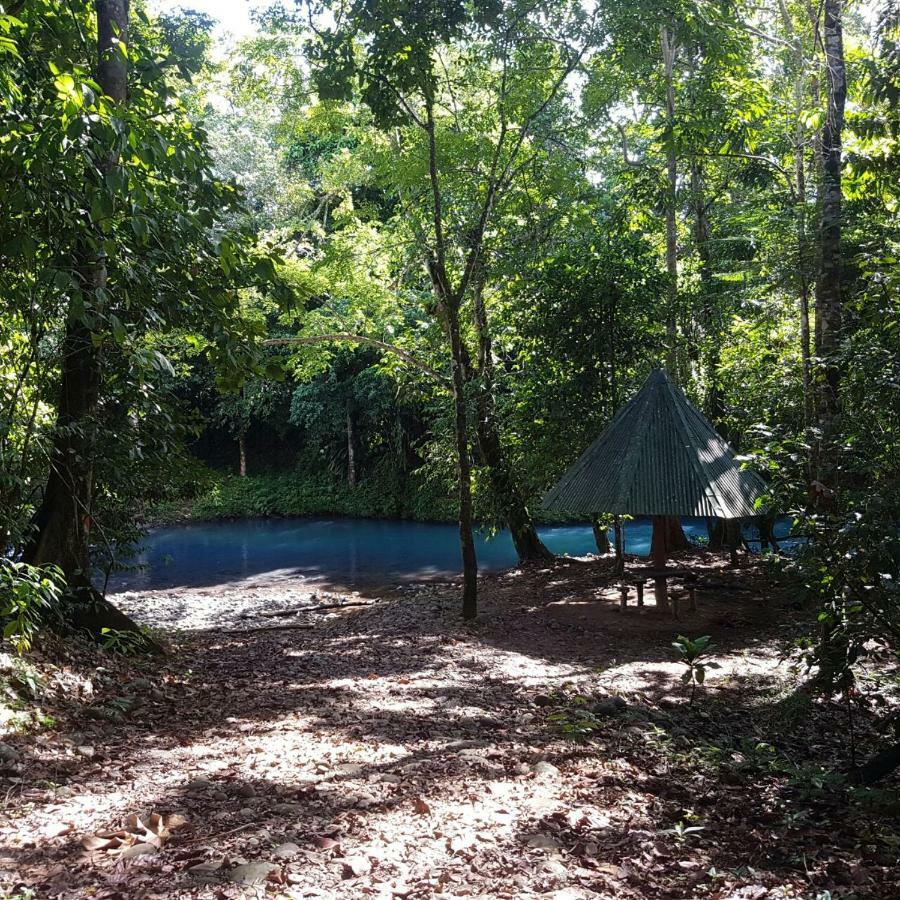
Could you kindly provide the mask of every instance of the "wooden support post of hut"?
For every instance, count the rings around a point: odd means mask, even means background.
[[[660,368],[653,371],[637,394],[621,408],[608,426],[544,497],[544,507],[551,511],[583,515],[592,521],[600,514],[647,516],[652,517],[651,570],[657,607],[669,607],[667,578],[674,573],[666,567],[671,554],[688,546],[679,519],[684,516],[738,520],[760,514],[756,504],[767,489],[760,476],[736,463],[734,451]],[[696,579],[688,573],[686,579],[692,606],[696,608]],[[627,605],[628,581],[622,583],[622,606]]]

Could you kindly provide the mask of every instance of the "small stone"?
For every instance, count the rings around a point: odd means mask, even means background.
[[[199,778],[190,781],[186,786],[186,791],[204,791],[212,787],[212,782],[207,779]]]
[[[188,868],[188,872],[196,876],[204,876],[209,875],[221,869],[224,863],[224,859],[220,857],[219,858],[198,863],[193,865]]]
[[[21,754],[17,749],[6,743],[0,743],[0,761],[9,762],[17,760]]]
[[[560,861],[556,859],[548,859],[540,865],[539,871],[544,874],[552,877],[563,878],[567,876],[568,872],[566,866]]]
[[[330,850],[339,847],[340,841],[330,836],[322,835],[314,838],[314,843],[317,848],[321,850]]]
[[[273,856],[283,859],[289,859],[295,856],[300,851],[300,847],[296,843],[290,842],[286,842],[276,846],[272,852]]]
[[[157,853],[158,849],[154,845],[146,843],[138,843],[123,849],[119,855],[119,859],[129,859],[144,855],[152,855]]]
[[[87,745],[83,745],[76,748],[76,752],[80,755],[87,758],[93,758],[95,754],[95,747]]]
[[[267,862],[254,862],[239,865],[229,871],[225,876],[228,881],[239,884],[258,884],[266,881],[270,875],[278,869],[277,865]]]
[[[532,770],[535,776],[541,778],[556,777],[561,774],[559,769],[551,763],[544,761],[540,761],[532,766]]]
[[[355,857],[348,857],[342,860],[343,872],[343,877],[346,878],[360,877],[369,873],[372,869],[371,861],[366,857],[360,855]]]
[[[400,776],[388,773],[384,773],[379,776],[378,779],[380,782],[388,784],[400,784],[403,780]]]
[[[272,808],[272,812],[279,815],[292,815],[300,813],[302,809],[300,804],[288,802],[283,802],[274,805]]]
[[[238,813],[239,816],[246,819],[251,819],[255,817],[256,813],[251,807],[245,807],[240,809]]]
[[[627,703],[620,697],[607,697],[598,699],[588,707],[593,714],[603,716],[613,716],[621,714],[627,710]]]
[[[526,845],[534,849],[541,849],[548,850],[559,849],[560,843],[554,837],[548,834],[540,833],[526,836]]]
[[[256,797],[257,792],[254,786],[250,784],[241,784],[236,786],[233,791],[234,795],[243,798],[251,798]]]

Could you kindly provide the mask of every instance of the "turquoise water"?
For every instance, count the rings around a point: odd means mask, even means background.
[[[449,524],[353,519],[269,519],[211,523],[196,523],[152,530],[132,564],[142,568],[113,575],[109,587],[110,592],[219,584],[270,573],[295,574],[349,585],[458,574],[461,568],[457,526]],[[541,536],[553,553],[579,556],[597,551],[590,525],[540,527]],[[476,537],[478,563],[483,572],[513,567],[517,561],[511,538],[505,531],[492,535],[480,531]],[[649,553],[651,528],[649,520],[635,520],[625,524],[625,552],[645,555]],[[694,539],[707,537],[704,521],[685,519],[685,532]]]

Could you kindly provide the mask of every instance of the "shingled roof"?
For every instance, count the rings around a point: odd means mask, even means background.
[[[741,469],[733,450],[660,368],[655,369],[635,397],[622,408],[609,425],[545,496],[543,506],[550,511],[589,515],[608,513],[616,514],[715,517],[731,520],[760,514],[754,502],[767,491],[765,484],[756,473]]]

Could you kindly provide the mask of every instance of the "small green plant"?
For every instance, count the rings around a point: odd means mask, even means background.
[[[601,723],[597,716],[583,705],[578,703],[576,698],[576,704],[554,713],[548,717],[548,721],[564,736],[578,743],[584,743],[590,740],[601,727]]]
[[[700,660],[714,647],[709,635],[692,639],[680,634],[672,645],[678,652],[680,660],[686,667],[681,677],[683,683],[691,686],[690,702],[691,706],[694,702],[697,686],[705,683],[706,664]]]
[[[16,659],[9,657],[9,664],[3,667],[8,674],[0,678],[0,683],[12,696],[16,696],[26,700],[34,700],[38,698],[46,687],[46,682],[37,668],[22,658]]]
[[[21,654],[29,650],[38,631],[50,616],[57,612],[64,587],[63,573],[55,566],[37,567],[0,558],[0,620],[3,624],[3,637],[9,640],[17,653]]]
[[[101,631],[101,637],[100,642],[103,649],[123,656],[136,656],[147,652],[152,641],[150,637],[142,631],[127,631],[104,627]]]
[[[676,823],[672,829],[667,832],[674,835],[676,840],[680,844],[684,843],[692,836],[697,836],[704,830],[705,826],[701,825],[689,825],[683,820]]]

